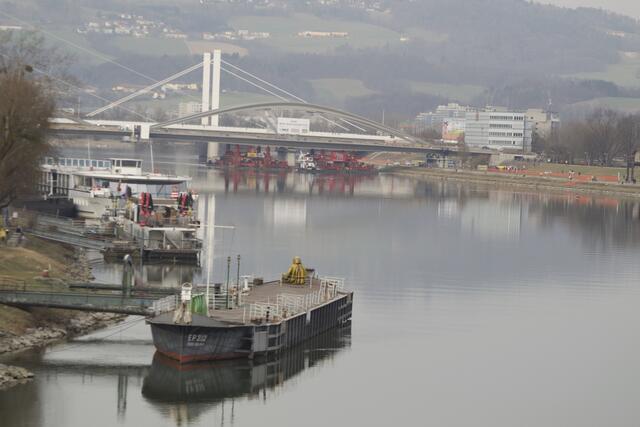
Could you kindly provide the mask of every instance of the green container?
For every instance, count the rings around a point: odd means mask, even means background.
[[[207,308],[205,294],[198,294],[192,296],[191,303],[191,309],[192,313],[195,313],[203,315],[207,315]]]

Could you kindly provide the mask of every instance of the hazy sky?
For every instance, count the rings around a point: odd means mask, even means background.
[[[540,0],[539,3],[548,3],[560,6],[574,7],[583,6],[593,7],[606,9],[631,16],[640,20],[640,0]]]

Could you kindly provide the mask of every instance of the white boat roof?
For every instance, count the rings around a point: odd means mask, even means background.
[[[138,175],[132,174],[118,174],[105,171],[93,171],[85,170],[83,171],[71,171],[74,175],[91,177],[94,178],[125,183],[146,184],[177,184],[191,181],[191,177],[176,176],[172,176],[160,174],[142,174]]]
[[[42,168],[46,170],[56,170],[62,173],[67,173],[75,175],[107,180],[116,182],[138,184],[178,184],[191,181],[191,177],[148,173],[144,174],[120,174],[111,172],[111,170],[106,168],[95,170],[91,170],[88,168],[79,169],[73,166],[43,165]]]

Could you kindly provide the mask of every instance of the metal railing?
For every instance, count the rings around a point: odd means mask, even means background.
[[[164,298],[159,299],[153,302],[151,307],[151,311],[156,315],[173,311],[175,310],[179,303],[179,295],[170,295]]]
[[[277,295],[275,302],[268,301],[256,302],[250,304],[248,312],[248,318],[249,322],[278,321],[276,320],[285,319],[298,314],[307,311],[311,308],[333,299],[340,293],[345,291],[345,280],[342,278],[330,277],[320,278],[320,287],[317,291],[304,295],[299,295],[283,293]],[[247,316],[246,308],[242,319],[246,324]]]

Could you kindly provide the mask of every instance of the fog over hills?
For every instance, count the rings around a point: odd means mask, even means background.
[[[551,100],[554,109],[573,114],[604,104],[627,109],[640,109],[640,26],[635,19],[603,10],[586,8],[572,9],[521,0],[338,0],[331,2],[296,0],[225,1],[167,0],[1,0],[0,5],[0,24],[32,23],[49,33],[49,41],[59,44],[61,38],[74,44],[62,43],[77,56],[73,71],[83,83],[96,88],[100,95],[113,100],[123,95],[114,92],[113,87],[148,83],[144,79],[86,51],[95,50],[124,65],[159,80],[197,62],[202,51],[221,46],[225,58],[306,99],[343,108],[378,119],[384,109],[388,117],[407,118],[444,102],[455,101],[480,106],[490,104],[517,108],[546,107]],[[267,96],[255,94],[255,89],[240,81],[223,76],[224,104],[243,102]],[[192,98],[180,95],[160,101],[142,100],[136,108],[147,109],[149,114],[163,114],[177,109],[178,103]],[[607,0],[607,6],[620,12],[640,8],[633,1]],[[598,0],[553,0],[553,4],[575,6]],[[97,102],[89,98],[81,100],[86,109]],[[182,81],[198,81],[196,75]]]

